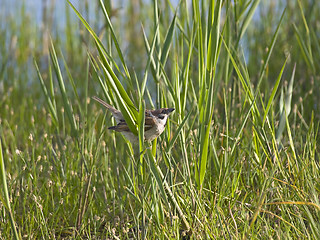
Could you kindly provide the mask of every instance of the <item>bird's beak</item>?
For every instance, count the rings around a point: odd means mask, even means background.
[[[172,108],[168,108],[167,113],[169,114],[171,113],[176,109]]]

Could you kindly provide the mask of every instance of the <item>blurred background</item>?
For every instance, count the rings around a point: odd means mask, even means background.
[[[11,0],[1,0],[0,16],[1,46],[0,90],[8,90],[10,86],[29,87],[39,87],[33,63],[34,56],[39,63],[42,72],[46,72],[50,38],[62,52],[76,81],[82,78],[81,73],[87,57],[87,51],[93,52],[95,51],[88,33],[66,1],[34,0],[25,1]],[[273,1],[261,0],[257,8],[247,31],[240,41],[240,49],[250,73],[260,66],[283,10],[287,8],[282,29],[272,53],[280,58],[274,58],[268,65],[268,76],[272,79],[277,77],[278,68],[283,56],[290,53],[289,61],[297,63],[297,73],[296,92],[301,90],[306,94],[295,94],[307,99],[318,118],[319,108],[317,94],[307,95],[314,87],[314,83],[319,87],[316,73],[319,69],[317,62],[319,55],[319,46],[317,30],[319,30],[319,4],[315,1],[302,1],[302,7],[305,11],[305,20],[300,13],[299,1]],[[140,0],[131,1],[105,1],[105,5],[110,9],[110,15],[117,35],[126,58],[130,71],[135,71],[140,79],[146,63],[146,54],[142,34],[142,24],[148,36],[153,28],[152,22],[153,14],[152,5],[154,1]],[[105,33],[105,24],[103,15],[96,1],[71,1],[92,27],[102,38]],[[178,0],[169,2],[160,0],[159,5],[162,10],[163,19],[172,17],[172,10],[177,7]],[[300,37],[307,39],[305,43],[298,39],[295,29],[299,30]],[[313,27],[307,30],[304,20]],[[238,31],[237,27],[233,25],[234,34]],[[186,1],[187,5],[191,6],[191,1]],[[226,13],[223,8],[222,18]],[[235,4],[231,0],[229,4]]]

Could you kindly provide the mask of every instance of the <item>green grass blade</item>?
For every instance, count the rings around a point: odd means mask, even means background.
[[[77,104],[78,107],[81,115],[82,115],[83,111],[81,105],[81,101],[78,93],[77,88],[75,84],[74,80],[70,72],[69,68],[65,59],[63,55],[61,53],[61,57],[63,61],[64,65],[66,71],[71,85],[73,90],[73,92],[76,98]]]
[[[191,109],[188,114],[179,125],[178,129],[176,130],[174,135],[168,146],[168,151],[170,151],[174,145],[180,133],[187,122],[187,120],[188,120],[190,116],[193,111],[193,109]]]
[[[179,216],[181,219],[184,226],[184,230],[189,231],[190,227],[188,222],[173,193],[161,170],[161,169],[158,165],[157,167],[156,159],[153,157],[152,152],[149,148],[148,151],[148,155],[151,160],[150,163],[150,168],[152,173],[155,178],[161,193],[163,197],[163,199],[167,207],[169,207],[169,204],[168,197],[170,201],[171,201],[178,212]],[[167,191],[167,195],[165,191],[165,189]]]
[[[53,123],[58,129],[59,125],[58,122],[57,111],[53,103],[52,102],[46,87],[45,85],[39,69],[37,63],[35,59],[34,60],[34,65],[35,65],[38,76],[42,90],[45,96],[46,101],[49,107],[49,111],[52,118]]]
[[[289,139],[290,148],[291,148],[293,155],[294,159],[297,160],[296,153],[293,140],[291,131],[289,122],[287,114],[285,114],[286,126]]]
[[[199,189],[203,187],[202,186],[204,180],[206,169],[208,157],[208,153],[209,149],[208,150],[210,139],[210,129],[212,128],[208,127],[211,125],[212,117],[211,117],[206,128],[204,137],[201,140],[201,152],[199,168],[199,177],[198,179]]]
[[[264,63],[261,69],[261,70],[258,83],[257,86],[257,91],[261,91],[260,90],[259,88],[263,78],[265,72],[269,63],[270,58],[274,48],[279,32],[281,24],[283,20],[286,10],[286,8],[284,9],[279,22],[277,26],[277,28],[273,36],[270,44],[268,48],[268,53],[266,57],[266,59],[264,59]]]
[[[157,79],[157,69],[155,61],[152,55],[150,54],[147,56],[149,57],[148,62],[150,59],[150,65],[151,73],[154,79]],[[142,28],[143,32],[144,44],[147,52],[150,53],[152,47],[149,46],[148,39],[144,30],[144,28]],[[152,42],[152,46],[153,44],[155,48],[156,46],[156,45],[158,37],[156,34],[158,34],[158,27],[157,26],[155,32],[154,37]],[[147,79],[145,75],[144,78],[142,82],[141,88],[142,90],[142,86],[144,89],[146,84]],[[150,92],[146,88],[147,94]],[[152,101],[149,103],[153,105]]]
[[[106,99],[108,99],[108,101],[112,101],[114,104],[115,105],[116,103],[110,84],[108,84],[108,81],[104,81],[100,75],[101,75],[99,70],[97,69],[100,69],[98,64],[95,60],[92,55],[90,55],[90,59],[91,65],[93,69],[92,74],[93,78],[97,80],[101,88]]]
[[[280,83],[285,66],[288,59],[287,57],[282,67],[277,79],[274,87],[272,91],[269,99],[267,105],[264,115],[262,123],[264,125],[266,119],[270,109],[271,105],[273,101],[279,85]]]
[[[169,206],[169,204],[167,196],[165,192],[164,186],[163,185],[163,181],[165,181],[164,176],[160,169],[157,166],[156,160],[152,153],[153,152],[149,149],[147,149],[147,151],[150,161],[149,160],[150,165],[150,169],[152,173],[155,178],[161,193],[163,197],[164,203],[165,201],[166,206]]]
[[[106,76],[106,80],[111,87],[115,96],[117,99],[119,105],[120,111],[121,111],[128,126],[132,132],[136,135],[138,135],[136,121],[138,114],[138,113],[127,93],[123,87],[121,83],[113,71],[108,61],[103,53],[101,46],[96,42],[98,44],[96,44],[100,57],[102,68],[104,71]]]
[[[112,69],[112,68],[108,61],[103,53],[101,46],[97,44],[97,49],[98,49],[101,62],[105,70],[105,74],[106,72],[109,76],[107,79],[113,87],[114,92],[116,89],[119,93],[118,97],[122,98],[126,104],[127,104],[135,119],[137,118],[138,113],[134,105],[120,81]]]
[[[56,75],[61,93],[63,100],[64,107],[67,113],[67,116],[72,129],[72,133],[76,135],[77,135],[77,127],[75,119],[73,113],[72,106],[68,98],[64,83],[64,82],[60,68],[58,61],[58,60],[54,46],[52,41],[51,40],[50,56]]]
[[[117,51],[121,61],[124,69],[128,78],[130,79],[130,75],[124,59],[123,55],[116,37],[115,34],[112,24],[110,20],[109,15],[105,8],[104,4],[102,0],[99,0],[100,5],[106,20],[108,26],[111,32],[112,40],[113,40]]]
[[[260,2],[260,0],[254,0],[252,3],[251,7],[250,7],[248,12],[246,16],[245,17],[240,30],[239,39],[241,39],[246,30],[247,29],[254,14],[256,9],[258,6]]]
[[[151,68],[154,69],[153,71],[155,72],[155,65],[153,57],[153,54],[155,47],[157,36],[158,31],[157,30],[158,26],[157,25],[154,37],[152,42],[151,47],[149,47],[146,35],[145,34],[144,28],[142,28],[143,32],[145,46],[148,52],[148,60],[145,69],[144,75],[140,89],[141,89],[141,95],[143,98],[145,90],[147,81],[148,74],[148,70],[151,64]]]
[[[249,83],[247,83],[240,70],[237,63],[234,58],[226,42],[225,42],[223,38],[222,40],[227,51],[230,59],[231,61],[243,88],[246,94],[246,97],[249,102],[250,106],[253,102],[254,104],[254,106],[252,111],[254,115],[254,117],[259,117],[260,115],[259,110],[257,104],[253,101],[254,99],[253,91],[251,88]]]
[[[131,108],[129,108],[127,103],[123,98],[123,96],[127,94],[123,88],[119,88],[114,80],[107,70],[104,65],[102,65],[102,69],[104,70],[106,77],[106,79],[110,85],[116,98],[119,105],[120,111],[121,111],[126,122],[131,131],[136,135],[138,135],[137,127],[136,122],[137,117],[136,116],[134,116],[138,114],[137,110],[131,106]],[[133,104],[131,100],[129,101]],[[134,109],[134,111],[131,110]]]
[[[193,37],[192,35],[189,44],[189,48],[187,62],[186,60],[185,65],[183,69],[183,77],[184,79],[183,84],[183,88],[181,100],[181,104],[182,104],[180,112],[183,118],[186,106],[188,93],[189,93],[188,88],[189,90],[189,84],[192,84],[192,81],[189,81],[190,75],[190,69],[191,61],[194,45],[195,32],[193,32]],[[190,94],[191,96],[195,96],[195,94]]]
[[[293,85],[295,73],[296,66],[294,66],[292,74],[287,91],[286,92],[284,97],[282,92],[280,102],[280,121],[276,134],[276,139],[277,143],[279,143],[281,139],[282,134],[286,125],[286,117],[290,114],[291,110],[291,102],[293,90]]]
[[[112,88],[116,97],[121,111],[130,129],[134,134],[138,135],[137,127],[136,125],[136,121],[138,113],[127,93],[123,87],[121,83],[113,71],[104,54],[107,52],[100,40],[96,34],[82,16],[68,0],[70,5],[74,10],[79,18],[93,37],[96,43],[97,48],[99,53],[102,65],[103,65],[103,69],[107,77],[108,82]],[[113,35],[118,52],[124,64],[123,56],[118,45],[113,32]],[[107,13],[104,8],[104,12],[106,15],[107,20],[109,19]],[[126,71],[128,77],[129,76],[127,70],[126,66],[124,65]],[[110,21],[109,21],[111,29],[112,27]]]
[[[172,42],[174,31],[176,24],[176,14],[175,14],[172,20],[167,33],[165,39],[162,49],[160,61],[163,66],[165,65],[169,52],[170,47]]]
[[[208,156],[210,141],[210,136],[211,126],[213,115],[213,107],[214,85],[214,79],[211,79],[211,82],[209,92],[206,101],[205,108],[206,114],[205,125],[204,123],[201,127],[200,154],[200,161],[196,169],[196,179],[198,184],[198,188],[201,190],[204,179],[206,171],[207,165]]]
[[[1,138],[0,139],[0,169],[1,179],[4,195],[4,200],[2,197],[1,200],[3,201],[3,205],[7,208],[9,215],[10,220],[12,229],[13,231],[13,236],[15,240],[21,239],[19,235],[17,230],[16,225],[13,214],[11,208],[11,207],[8,188],[6,180],[6,174],[4,160],[2,151],[2,147]]]
[[[135,117],[132,113],[127,106],[127,102],[125,102],[115,83],[104,66],[102,66],[103,69],[106,75],[106,78],[111,86],[115,96],[119,105],[120,110],[123,115],[123,116],[131,131],[136,135],[138,135],[138,132],[136,122],[137,122]],[[138,113],[136,109],[135,111],[137,113]]]
[[[138,128],[139,146],[140,158],[140,164],[144,163],[143,162],[143,156],[142,152],[144,151],[144,136],[145,118],[145,103],[141,98],[139,106],[138,123]]]
[[[285,104],[285,108],[287,112],[287,117],[290,114],[291,110],[291,106],[293,90],[293,85],[295,76],[296,64],[295,64],[293,69],[290,81],[288,87],[286,97]]]
[[[210,18],[207,19],[211,21],[207,24],[211,26],[209,38],[208,47],[207,69],[209,72],[214,66],[215,68],[218,58],[218,49],[220,38],[220,18],[222,5],[222,1],[220,0],[215,3],[217,5],[216,6],[214,10],[216,11],[213,15],[212,21]],[[209,15],[211,15],[212,10],[213,6],[209,8]],[[211,4],[215,4],[213,3],[211,2]]]
[[[301,0],[298,0],[298,3],[301,16],[303,20],[303,24],[305,28],[305,36],[304,36],[306,40],[306,48],[307,52],[306,56],[308,56],[308,61],[310,62],[311,68],[314,74],[316,70],[315,68],[313,54],[311,43],[310,32],[307,22],[307,21],[304,14],[304,8],[303,8]]]
[[[249,116],[256,101],[256,96],[254,100],[253,100],[251,105],[247,113],[239,130],[235,139],[235,141],[233,147],[231,149],[230,155],[232,155],[237,145],[239,140],[240,140],[240,135],[241,135],[246,124],[249,118]]]
[[[312,71],[314,73],[315,73],[315,69],[312,56],[309,50],[308,49],[306,42],[304,40],[303,36],[300,32],[296,25],[294,23],[293,25],[295,32],[295,34],[296,38],[301,50],[301,52],[305,61],[308,66]]]

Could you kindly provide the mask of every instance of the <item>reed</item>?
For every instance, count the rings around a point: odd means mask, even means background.
[[[69,239],[216,239],[227,238],[242,239],[287,238],[298,239],[305,238],[320,239],[319,162],[319,68],[320,52],[317,23],[320,11],[318,4],[305,0],[289,1],[231,1],[227,0],[207,1],[130,1],[119,8],[106,1],[84,1],[75,6],[69,1],[64,2],[65,28],[59,28],[54,17],[55,5],[49,1],[42,6],[42,28],[37,27],[36,21],[28,11],[27,2],[18,6],[16,16],[0,12],[0,19],[7,24],[0,26],[0,147],[1,182],[0,187],[0,237],[4,239]],[[170,117],[164,133],[151,143],[144,142],[144,109],[174,106],[175,112]],[[133,145],[120,135],[106,129],[114,124],[111,115],[90,99],[96,95],[121,110],[131,130],[138,135],[139,141]]]

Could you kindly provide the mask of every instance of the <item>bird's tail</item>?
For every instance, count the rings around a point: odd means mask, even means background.
[[[93,96],[92,99],[98,102],[105,107],[115,113],[120,111],[116,109],[101,99],[95,96]]]

